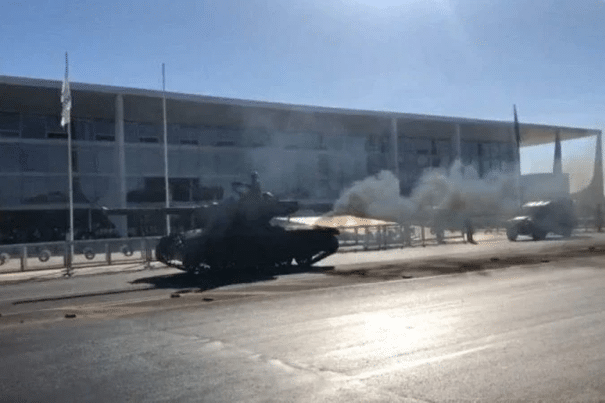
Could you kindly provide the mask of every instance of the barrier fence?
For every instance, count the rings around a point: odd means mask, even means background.
[[[128,238],[73,241],[73,249],[68,242],[56,242],[4,245],[0,245],[0,273],[8,273],[57,269],[63,269],[74,270],[97,266],[142,263],[147,265],[155,261],[154,250],[161,237]],[[339,252],[349,252],[363,250],[372,250],[433,244],[438,244],[435,234],[426,227],[397,225],[389,224],[359,226],[354,228],[346,227],[339,228]],[[446,240],[462,240],[461,234],[446,232]]]
[[[161,237],[152,237],[87,240],[75,241],[72,248],[69,242],[60,242],[0,245],[0,273],[8,273],[55,269],[65,269],[72,270],[96,266],[141,263],[148,265],[155,260],[154,250]],[[381,225],[366,225],[351,227],[339,227],[339,253],[433,245],[442,243],[465,242],[462,230],[446,230],[439,234],[429,227],[414,225],[385,224]],[[599,230],[595,225],[594,218],[580,219],[575,230],[585,232]],[[504,231],[504,226],[478,228],[476,232],[495,232]]]
[[[57,269],[76,269],[95,266],[140,263],[149,264],[154,260],[153,251],[158,242],[160,237],[89,240],[74,241],[72,245],[68,242],[56,242],[4,245],[0,245],[0,273],[5,273]]]
[[[369,250],[423,246],[454,241],[464,241],[462,231],[444,231],[443,238],[438,237],[434,230],[428,227],[420,226],[409,226],[397,224],[388,224],[386,225],[367,225],[352,227],[338,227],[340,232],[339,239],[340,246],[339,251],[344,252],[362,250]]]

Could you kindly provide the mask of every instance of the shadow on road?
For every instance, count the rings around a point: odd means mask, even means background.
[[[306,267],[291,265],[291,266],[276,268],[264,268],[260,270],[254,269],[228,270],[198,274],[187,272],[164,275],[145,277],[132,281],[131,284],[150,284],[159,289],[189,289],[196,288],[200,291],[208,290],[224,286],[236,284],[252,283],[262,281],[275,280],[279,275],[296,274],[330,270],[334,267]]]
[[[545,240],[540,241],[536,241],[529,235],[520,235],[515,242],[533,242],[556,241],[572,241],[592,239],[589,235],[573,235],[569,237],[565,237],[556,235],[548,235]]]

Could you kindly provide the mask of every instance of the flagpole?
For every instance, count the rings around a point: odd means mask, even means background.
[[[523,192],[521,180],[520,159],[520,143],[521,139],[520,133],[520,129],[517,112],[516,105],[513,105],[514,111],[514,130],[516,146],[516,175],[517,187],[519,202],[520,207],[523,202]]]
[[[62,105],[62,114],[61,125],[63,126],[67,125],[68,157],[68,176],[69,188],[68,192],[69,202],[69,254],[66,267],[67,271],[66,275],[70,276],[70,270],[72,266],[72,261],[74,253],[74,214],[73,191],[72,152],[72,142],[70,116],[72,103],[69,85],[68,70],[68,54],[66,51],[65,58],[66,65],[65,70],[65,77],[62,89],[61,97]]]
[[[166,234],[170,236],[170,215],[168,212],[170,205],[169,176],[168,161],[168,152],[167,129],[166,99],[165,88],[165,65],[166,64],[162,63],[162,72],[163,114],[163,125],[164,147],[164,166],[165,188],[165,195],[166,217]]]

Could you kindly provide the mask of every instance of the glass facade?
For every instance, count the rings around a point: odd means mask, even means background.
[[[425,170],[437,168],[449,168],[454,161],[455,152],[452,140],[444,140],[399,136],[398,141],[399,150],[398,154],[399,162],[399,172],[403,194],[409,194]],[[482,177],[493,171],[506,170],[514,160],[514,146],[510,143],[488,142],[477,142],[461,141],[461,161],[464,166],[472,167],[476,172],[478,176]]]
[[[0,112],[0,206],[11,208],[26,206],[65,205],[68,200],[68,156],[67,131],[60,126],[59,116],[26,113]],[[115,142],[115,125],[113,121],[100,119],[72,119],[71,125],[74,184],[74,202],[79,203],[95,203],[101,200],[110,203],[115,199],[116,179],[116,147],[110,142]]]
[[[20,116],[18,113],[0,112],[0,137],[18,137],[20,130]]]
[[[372,133],[321,133],[310,130],[289,131],[263,128],[243,128],[220,125],[169,122],[168,127],[170,187],[174,198],[184,201],[195,200],[199,194],[221,194],[212,189],[230,190],[231,181],[245,181],[252,170],[258,171],[265,187],[278,195],[295,195],[299,197],[322,198],[336,197],[341,190],[355,181],[390,167],[391,131]],[[162,202],[164,195],[163,124],[130,120],[126,115],[123,122],[123,153],[119,148],[122,143],[117,134],[115,120],[93,117],[72,119],[74,189],[80,203],[101,203],[110,207],[122,207],[124,203],[133,205]],[[20,205],[65,203],[67,199],[67,133],[60,125],[58,115],[8,111],[0,111],[0,206],[16,207]],[[413,186],[424,170],[452,165],[452,141],[422,137],[409,137],[400,135],[398,139],[399,148],[397,154],[402,190]],[[514,158],[514,147],[508,143],[482,143],[461,141],[462,164],[473,166],[480,175],[506,167]],[[120,194],[121,182],[128,195]],[[122,171],[119,156],[124,155]]]

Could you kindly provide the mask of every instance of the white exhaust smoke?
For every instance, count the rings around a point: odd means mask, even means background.
[[[478,223],[495,223],[502,218],[515,212],[519,206],[515,174],[492,172],[481,179],[471,166],[463,167],[460,161],[456,161],[449,170],[441,169],[432,170],[424,173],[409,197],[402,197],[399,193],[399,180],[389,171],[383,171],[376,175],[355,183],[341,195],[334,205],[332,215],[348,214],[363,217],[374,218],[404,223],[419,224],[432,226],[436,220],[444,221],[441,225],[460,225],[467,217]]]

